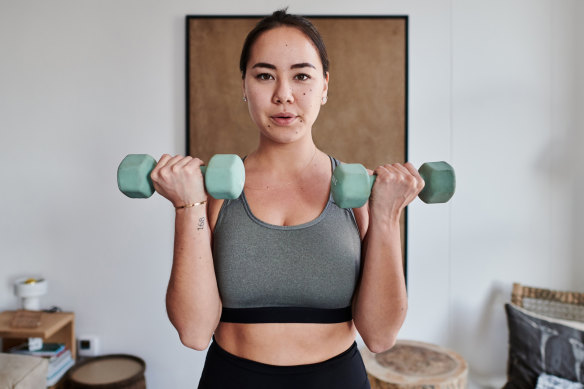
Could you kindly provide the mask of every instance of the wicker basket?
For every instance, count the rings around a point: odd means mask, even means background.
[[[518,283],[514,283],[511,300],[513,304],[535,313],[558,319],[579,321],[584,323],[584,293],[561,291],[539,288],[524,286]]]

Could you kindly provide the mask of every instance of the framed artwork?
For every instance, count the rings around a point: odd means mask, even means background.
[[[346,163],[360,163],[372,169],[381,164],[407,161],[408,49],[408,16],[307,16],[319,30],[325,42],[330,61],[330,78],[327,104],[322,107],[318,118],[313,127],[313,138],[320,149]],[[239,68],[239,59],[245,38],[261,17],[257,16],[205,16],[187,15],[186,20],[186,125],[187,154],[208,161],[211,156],[218,153],[245,156],[257,147],[259,137],[258,132],[248,113],[247,104],[242,101],[242,80]],[[407,214],[402,219],[402,241],[405,262],[405,227]]]

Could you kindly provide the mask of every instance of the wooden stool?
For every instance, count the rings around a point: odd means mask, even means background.
[[[383,353],[373,354],[365,347],[360,349],[371,385],[371,389],[423,389],[427,388],[440,389],[462,389],[467,387],[468,366],[466,362],[459,354],[432,344],[414,341],[398,340],[393,348]]]
[[[145,372],[145,362],[140,358],[135,356],[123,354],[111,354],[88,359],[74,366],[67,374],[67,389],[146,389]]]

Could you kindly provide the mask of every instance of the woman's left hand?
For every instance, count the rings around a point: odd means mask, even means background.
[[[380,216],[387,217],[395,221],[399,219],[401,212],[407,205],[413,201],[424,187],[424,181],[418,172],[412,164],[408,162],[404,164],[395,163],[383,165],[376,168],[373,173],[377,175],[371,194],[369,201],[369,206],[372,217]]]

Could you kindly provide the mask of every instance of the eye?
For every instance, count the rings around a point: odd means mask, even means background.
[[[272,75],[268,73],[261,73],[256,76],[256,79],[263,81],[269,80],[273,79]]]
[[[295,79],[301,81],[306,81],[310,79],[311,77],[309,75],[302,73],[295,76]]]

